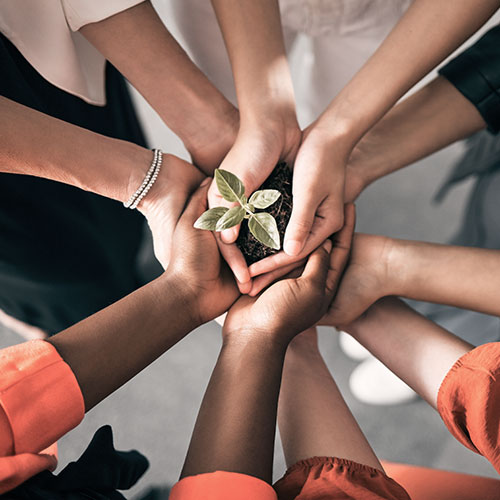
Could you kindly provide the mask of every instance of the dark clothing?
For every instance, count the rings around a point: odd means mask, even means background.
[[[489,31],[472,46],[463,52],[439,70],[439,74],[448,80],[469,100],[474,104],[487,124],[490,131],[496,134],[500,129],[500,25]]]
[[[57,475],[48,471],[44,471],[31,478],[8,494],[10,499],[23,500],[83,500],[87,499],[102,500],[125,500],[124,496],[116,490],[126,490],[135,485],[149,467],[149,462],[142,454],[135,450],[125,452],[114,449],[112,429],[108,424],[102,427],[97,431],[88,447],[78,460],[69,464]]]
[[[0,173],[0,308],[10,315],[53,334],[109,305],[137,288],[136,258],[143,231],[143,218],[139,213],[126,209],[118,202],[60,183],[35,177]],[[49,115],[104,135],[130,141],[145,146],[145,139],[135,114],[123,77],[109,63],[106,68],[106,88],[107,104],[103,107],[87,104],[81,99],[59,89],[48,82],[26,61],[22,55],[6,37],[0,34],[0,95]]]
[[[467,149],[452,170],[448,178],[435,196],[438,201],[443,199],[451,188],[461,181],[473,176],[475,179],[468,198],[460,228],[450,242],[455,245],[470,246],[500,250],[500,135],[495,135],[500,129],[500,26],[490,30],[473,45],[440,69],[439,73],[458,89],[476,107],[488,126],[488,130],[479,131],[466,141]],[[428,317],[472,344],[476,345],[499,340],[499,323],[498,318],[470,311],[433,304],[420,304],[417,308]]]

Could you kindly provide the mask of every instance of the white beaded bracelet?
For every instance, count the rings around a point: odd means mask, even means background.
[[[125,202],[123,204],[125,208],[136,209],[138,205],[147,194],[155,182],[158,176],[161,167],[162,161],[162,151],[158,149],[154,149],[153,152],[154,154],[152,163],[143,181],[139,187],[129,199]]]

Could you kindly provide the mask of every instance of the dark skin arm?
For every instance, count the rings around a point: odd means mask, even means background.
[[[206,195],[208,187],[207,181],[194,195],[176,226],[172,261],[167,272],[159,278],[116,303],[60,333],[48,340],[58,351],[71,368],[80,386],[87,411],[134,376],[196,327],[220,315],[236,300],[238,293],[235,283],[221,262],[214,237],[210,232],[197,230],[192,227],[193,223],[206,208]]]
[[[181,477],[220,470],[244,473],[270,482],[272,478],[272,466],[277,407],[284,357],[289,342],[302,330],[315,323],[335,293],[337,283],[347,259],[354,223],[354,207],[347,208],[347,224],[337,237],[332,251],[329,243],[322,246],[311,255],[301,276],[297,278],[289,278],[276,283],[257,298],[241,297],[231,308],[224,324],[222,349],[200,409]]]

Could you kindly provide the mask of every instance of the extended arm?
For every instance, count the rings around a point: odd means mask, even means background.
[[[156,13],[150,2],[146,1],[101,21],[83,26],[80,31],[137,89],[146,99],[169,127],[181,138],[196,164],[208,174],[216,168],[235,140],[238,119],[237,111],[194,64],[168,31]]]
[[[350,460],[382,470],[382,466],[370,446],[345,402],[318,349],[316,329],[311,329],[302,333],[293,340],[287,351],[279,403],[279,426],[286,462],[289,467],[301,460],[313,457],[336,457]]]
[[[271,482],[277,405],[282,369],[286,347],[274,342],[272,338],[268,341],[246,342],[234,342],[223,346],[202,403],[181,477],[220,470],[243,473]]]
[[[135,144],[101,135],[51,117],[0,96],[0,172],[37,176],[64,183],[120,201],[126,201],[141,184],[153,158],[152,152]],[[138,208],[145,215],[152,229],[156,255],[165,268],[170,257],[170,239],[178,218],[184,207],[185,201],[202,180],[204,176],[196,167],[172,155],[164,155],[161,169],[157,180]]]
[[[279,160],[287,161],[291,167],[301,138],[301,133],[296,118],[294,93],[283,40],[278,2],[274,0],[247,0],[232,2],[213,0],[213,4],[224,38],[232,68],[240,113],[240,127],[235,143],[222,163],[221,168],[233,172],[242,180],[248,196],[260,186],[271,173]],[[240,288],[246,292],[249,288],[250,274],[241,253],[233,243],[237,237],[239,228],[235,227],[222,232],[221,250],[240,283],[246,284]],[[214,183],[209,192],[210,206],[228,206],[228,202],[222,199]]]
[[[348,130],[355,142],[389,110],[402,95],[478,29],[500,6],[499,0],[490,0],[478,3],[472,0],[436,2],[429,0],[415,0],[403,17],[374,54],[333,101],[320,118],[318,124],[326,126],[332,130]]]
[[[498,288],[500,277],[500,251],[468,247],[463,247],[394,239],[374,235],[356,234],[354,241],[350,264],[344,276],[337,295],[327,318],[330,323],[341,326],[351,322],[358,317],[379,298],[393,295],[413,299],[450,305],[489,314],[500,316],[500,294]]]
[[[248,474],[270,482],[272,474],[272,461],[277,407],[282,368],[288,344],[295,335],[315,322],[335,292],[338,281],[347,260],[354,224],[354,211],[351,205],[347,210],[347,224],[338,237],[333,249],[330,240],[310,256],[301,276],[283,280],[273,285],[257,298],[242,297],[231,307],[224,324],[222,349],[200,409],[182,475],[184,477],[218,470]]]
[[[485,1],[479,5],[473,0],[449,1],[415,0],[399,22],[373,55],[335,98],[319,118],[304,131],[304,137],[296,158],[294,177],[294,192],[301,193],[300,202],[294,204],[292,216],[286,232],[284,247],[288,254],[296,255],[308,251],[327,230],[333,231],[336,223],[341,222],[341,208],[344,197],[345,168],[353,148],[364,134],[416,83],[480,27],[500,5],[498,0]],[[282,265],[283,257],[278,255],[269,258],[251,269],[251,275],[264,273]],[[323,224],[326,217],[330,224]]]
[[[364,188],[375,180],[415,162],[457,141],[465,138],[486,127],[486,123],[474,105],[448,81],[442,77],[438,77],[426,86],[394,107],[362,138],[353,151],[348,161],[346,173],[346,201],[353,201]]]
[[[392,371],[403,380],[431,405],[436,409],[439,388],[445,376],[458,359],[474,347],[416,312],[396,298],[385,298],[376,303],[365,315],[344,328]]]

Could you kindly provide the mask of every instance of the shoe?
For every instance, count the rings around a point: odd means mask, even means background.
[[[339,344],[342,351],[350,358],[357,361],[361,361],[370,357],[371,357],[371,353],[356,340],[350,335],[343,331],[339,331]]]
[[[352,393],[358,400],[364,403],[374,405],[398,405],[407,403],[417,398],[417,394],[404,382],[400,379],[376,358],[370,357],[357,366],[352,373],[349,380],[349,386]]]

